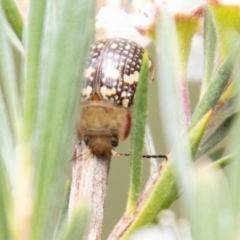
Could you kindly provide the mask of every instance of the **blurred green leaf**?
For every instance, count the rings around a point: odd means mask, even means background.
[[[192,206],[192,210],[193,214],[191,218],[191,230],[193,238],[197,240],[214,239],[224,240],[227,239],[237,239],[234,237],[233,224],[233,219],[231,201],[230,194],[227,182],[224,176],[221,171],[216,171],[216,169],[211,168],[207,167],[200,170],[197,174],[197,180],[195,184],[196,188],[194,194],[194,206]]]
[[[234,153],[233,162],[230,167],[230,186],[232,195],[232,199],[234,210],[236,214],[235,219],[235,225],[236,229],[234,230],[238,231],[239,221],[238,217],[237,217],[240,210],[240,189],[239,187],[240,177],[239,173],[240,169],[240,158],[239,160],[240,152],[239,144],[240,124],[240,117],[238,113],[236,117],[237,118],[235,118],[231,133],[230,146],[232,153]],[[240,89],[240,85],[239,81],[236,81],[236,83],[235,90],[237,94],[236,103],[236,108],[239,112],[240,106],[240,94],[239,96]],[[236,69],[238,75],[239,74],[240,74],[239,68]],[[239,65],[239,60],[238,63]]]
[[[41,64],[40,89],[38,89],[39,101],[37,113],[38,117],[36,137],[34,145],[36,148],[34,152],[35,159],[34,200],[31,239],[52,239],[54,234],[55,227],[61,210],[63,206],[66,188],[66,180],[70,173],[70,163],[73,140],[79,106],[79,100],[81,88],[81,81],[85,65],[85,61],[91,40],[92,34],[94,27],[94,19],[95,1],[77,0],[72,1],[64,1],[61,15],[55,29],[53,29],[52,35],[46,30],[43,43],[46,48],[51,47],[51,52],[42,54]]]
[[[0,230],[1,236],[0,238],[6,240],[11,240],[12,238],[11,227],[10,222],[12,210],[12,203],[10,193],[9,179],[7,176],[6,169],[4,166],[1,155],[0,153]]]
[[[143,60],[139,79],[135,95],[132,120],[131,141],[131,152],[130,159],[131,163],[130,178],[130,184],[128,196],[127,207],[126,212],[130,215],[134,210],[137,203],[140,189],[141,175],[142,153],[144,145],[144,138],[146,121],[147,113],[147,102],[148,80],[148,54],[146,51],[143,56]]]
[[[169,149],[172,148],[171,153],[178,179],[186,194],[185,196],[191,201],[191,183],[189,180],[192,173],[191,160],[191,153],[188,136],[184,136],[183,109],[180,99],[182,98],[180,80],[181,76],[179,68],[178,47],[177,42],[178,36],[173,18],[168,13],[162,13],[158,29],[158,65],[157,67],[159,79],[159,100],[161,104],[161,111],[164,116],[163,120],[165,136],[168,144]]]
[[[221,147],[216,150],[212,152],[208,155],[209,158],[215,161],[216,160],[218,160],[221,156],[222,158],[222,156],[224,152],[226,147],[224,146],[222,147]]]
[[[43,36],[44,22],[46,4],[47,0],[31,0],[29,6],[29,10],[25,49],[26,47],[26,54],[24,64],[24,82],[25,86],[24,91],[25,95],[24,104],[24,120],[25,136],[29,142],[32,137],[33,131],[36,122],[37,101],[38,93],[38,89],[40,74],[40,70],[39,68],[40,64],[41,48]]]
[[[162,172],[161,175],[155,184],[154,188],[152,191],[143,207],[138,212],[135,219],[129,227],[124,233],[122,237],[123,239],[127,239],[131,234],[141,227],[148,224],[152,222],[157,215],[159,211],[168,208],[177,197],[178,196],[177,185],[176,179],[173,166],[171,159],[167,165]]]
[[[196,158],[198,158],[204,154],[209,150],[211,149],[216,145],[228,134],[232,127],[233,120],[235,119],[236,115],[237,114],[234,114],[224,120],[219,126],[218,128],[214,130],[212,134],[205,139],[201,144],[196,155]]]
[[[17,5],[16,4],[14,0],[1,0],[2,6],[3,9],[7,19],[9,23],[13,29],[13,30],[20,41],[22,40],[23,22],[23,20]]]
[[[16,77],[14,73],[13,61],[12,56],[4,27],[4,19],[1,7],[0,10],[0,114],[1,118],[0,123],[0,155],[4,164],[10,180],[12,180],[15,175],[16,165],[15,159],[14,144],[14,137],[16,137],[16,133],[18,124],[17,114],[19,109],[19,101],[16,86]]]
[[[9,123],[12,132],[14,137],[18,137],[19,126],[21,121],[20,119],[21,115],[21,107],[19,93],[17,83],[16,73],[14,63],[13,57],[7,37],[4,26],[4,17],[0,8],[0,70],[0,85],[4,103]]]
[[[232,163],[233,159],[234,159],[234,155],[233,154],[229,154],[229,155],[223,157],[215,161],[206,167],[211,169],[213,170],[220,169],[218,168],[223,168],[227,166],[231,163]]]
[[[206,92],[208,85],[211,80],[214,68],[215,62],[215,57],[217,42],[217,37],[212,15],[207,6],[205,6],[204,11],[204,74],[203,81],[201,89],[201,97]]]
[[[197,151],[201,140],[207,125],[212,115],[212,111],[211,110],[205,114],[191,130],[188,135],[189,135],[191,146],[192,156],[194,157]]]
[[[232,73],[233,68],[235,64],[236,60],[239,55],[240,49],[240,44],[238,43],[235,48],[233,52],[229,55],[223,63],[214,77],[211,81],[209,85],[207,90],[198,104],[192,116],[189,128],[191,129],[200,119],[205,113],[215,106],[222,94],[225,88]]]

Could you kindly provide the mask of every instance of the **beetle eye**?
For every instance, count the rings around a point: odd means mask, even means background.
[[[117,147],[118,145],[118,139],[115,137],[111,137],[111,143],[113,147]]]
[[[88,136],[84,136],[84,141],[86,145],[86,147],[89,143],[89,137]]]

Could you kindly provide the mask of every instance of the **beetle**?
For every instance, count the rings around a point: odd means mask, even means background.
[[[121,38],[115,38],[113,39],[104,39],[96,42],[91,46],[91,50],[88,58],[84,75],[83,88],[81,93],[82,97],[81,111],[80,118],[78,122],[78,136],[88,146],[92,153],[98,156],[108,156],[113,154],[113,148],[118,146],[118,142],[125,140],[128,136],[131,130],[132,108],[134,102],[134,98],[139,78],[143,56],[145,49],[133,41]],[[149,80],[153,80],[153,64],[148,54],[149,70]]]

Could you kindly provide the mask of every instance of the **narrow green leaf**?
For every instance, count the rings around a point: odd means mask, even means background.
[[[160,110],[164,118],[162,119],[164,126],[165,136],[170,150],[172,148],[173,159],[179,181],[184,190],[189,201],[191,201],[191,177],[192,173],[191,160],[191,154],[188,137],[184,137],[183,113],[180,98],[181,100],[180,92],[181,92],[179,80],[180,76],[179,72],[179,61],[176,29],[174,21],[171,16],[166,13],[161,14],[161,18],[158,30],[158,63],[157,67],[159,78],[159,100],[162,106]]]
[[[39,95],[39,102],[37,111],[38,118],[35,144],[36,148],[34,155],[36,159],[34,189],[33,224],[32,228],[31,239],[53,239],[54,229],[58,220],[59,214],[63,206],[66,188],[65,186],[67,177],[69,177],[71,162],[70,163],[74,133],[79,106],[79,100],[81,88],[81,81],[85,65],[85,61],[91,40],[92,33],[94,28],[94,17],[95,1],[79,0],[74,0],[70,2],[66,0],[63,4],[61,15],[55,29],[50,32],[46,29],[44,40],[43,52],[41,62],[41,75],[38,93]],[[51,52],[45,53],[47,48],[51,46]]]
[[[235,64],[236,60],[239,55],[240,49],[240,44],[238,43],[235,48],[233,52],[228,56],[219,69],[215,76],[211,81],[209,85],[207,90],[198,104],[193,114],[190,124],[189,128],[191,129],[200,119],[200,118],[212,108],[215,106],[222,94],[228,82],[230,76],[231,76],[233,68]]]
[[[83,239],[83,237],[86,225],[87,225],[88,214],[89,214],[88,210],[86,206],[79,206],[79,207],[73,210],[72,215],[69,220],[66,220],[59,238],[61,240],[76,240]]]
[[[0,123],[0,154],[4,163],[6,170],[8,173],[10,180],[12,180],[16,173],[16,169],[15,154],[14,150],[15,150],[13,134],[12,133],[9,119],[8,118],[8,113],[4,104],[3,97],[0,91],[0,114],[1,118]]]
[[[215,59],[216,47],[216,43],[217,37],[212,15],[207,6],[204,9],[204,74],[202,86],[201,91],[201,96],[206,92],[208,85],[211,80],[214,68]]]
[[[211,169],[213,170],[220,169],[218,168],[223,168],[227,166],[231,163],[232,163],[233,159],[234,159],[235,155],[232,154],[225,156],[215,161],[208,166],[206,167]]]
[[[240,124],[240,118],[239,113],[234,120],[234,124],[232,130],[230,142],[231,149],[234,154],[233,163],[231,164],[230,171],[230,184],[232,196],[232,200],[235,212],[239,212],[240,206],[240,189],[239,187],[240,177],[239,173],[240,169],[240,158],[239,160],[240,152],[239,144]],[[238,80],[236,83],[236,94],[237,92],[236,108],[239,112],[240,106],[240,94],[239,96],[240,88],[240,84]],[[238,219],[235,219],[236,223],[235,221],[236,226],[239,224]],[[240,72],[239,69],[237,69],[239,75]]]
[[[188,134],[190,139],[190,143],[192,143],[191,148],[192,152],[192,156],[194,157],[197,151],[201,140],[207,125],[212,115],[212,111],[211,110],[205,114],[191,130]]]
[[[24,79],[25,87],[24,91],[25,93],[24,98],[25,96],[24,103],[24,123],[25,135],[28,141],[30,140],[35,125],[36,117],[37,103],[38,89],[40,69],[39,68],[40,64],[41,46],[43,33],[45,12],[46,4],[47,0],[31,0],[30,2],[27,28],[26,47],[26,56],[24,64],[24,75],[25,73]]]
[[[7,19],[13,30],[17,36],[20,41],[22,40],[23,22],[23,20],[19,10],[14,0],[1,0],[3,9]]]
[[[131,215],[137,203],[138,198],[140,189],[141,173],[142,156],[142,152],[144,145],[144,140],[145,128],[147,113],[147,102],[148,80],[148,55],[146,51],[143,56],[143,64],[142,62],[141,70],[134,101],[133,114],[132,128],[131,133],[131,152],[130,159],[131,163],[130,178],[130,184],[128,196],[127,206],[126,213]]]
[[[4,166],[1,155],[0,153],[0,233],[1,239],[8,240],[8,239],[11,240],[12,239],[12,235],[10,227],[10,221],[8,221],[12,218],[10,216],[11,212],[11,200],[10,195],[9,180],[7,176],[6,168]]]
[[[154,220],[158,213],[160,211],[169,207],[172,203],[177,197],[178,195],[176,179],[173,166],[171,159],[163,171],[160,178],[158,180],[155,185],[155,186],[145,204],[141,209],[136,217],[134,222],[131,225],[124,233],[122,237],[124,239],[128,239],[129,236],[138,229],[143,226],[149,224]]]
[[[15,158],[15,153],[14,140],[13,140],[17,133],[17,129],[19,125],[19,111],[20,107],[19,102],[19,94],[18,96],[16,77],[14,73],[15,71],[10,47],[9,45],[4,27],[4,19],[2,10],[0,7],[0,114],[1,118],[0,123],[0,154],[2,157],[7,171],[11,180],[15,174],[16,167]]]
[[[219,158],[223,156],[225,149],[226,151],[226,146],[223,146],[214,151],[209,154],[208,156],[211,160],[215,161],[219,159]]]
[[[198,158],[204,154],[209,150],[219,143],[229,132],[231,129],[234,118],[235,120],[236,114],[234,114],[224,120],[214,132],[209,136],[201,144],[197,153],[196,158]]]
[[[16,73],[14,64],[13,57],[7,37],[4,26],[4,19],[1,9],[0,11],[0,86],[2,94],[6,109],[8,112],[7,114],[13,134],[16,135],[18,130],[19,121],[20,115],[20,109],[21,109],[19,93],[17,83]]]

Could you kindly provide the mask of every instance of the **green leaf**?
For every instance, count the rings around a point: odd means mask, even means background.
[[[181,90],[179,80],[179,61],[176,28],[173,20],[170,15],[164,13],[162,14],[158,30],[158,63],[157,67],[159,78],[159,100],[162,106],[160,110],[164,116],[163,121],[165,134],[169,149],[172,148],[172,152],[171,152],[178,179],[183,188],[187,192],[186,196],[191,202],[191,185],[189,180],[192,173],[191,164],[191,152],[188,137],[184,136],[183,114],[181,102],[179,100],[183,96],[180,96]]]
[[[208,123],[212,115],[212,111],[211,110],[205,114],[191,130],[188,135],[189,135],[191,146],[192,156],[194,157],[198,149],[200,142],[205,130]]]
[[[52,239],[54,234],[54,230],[61,210],[63,206],[66,188],[66,179],[70,177],[70,163],[76,120],[78,115],[81,87],[81,81],[83,74],[87,54],[91,40],[92,34],[94,27],[94,17],[95,1],[79,0],[64,1],[61,14],[59,20],[56,24],[56,28],[49,32],[47,27],[45,34],[43,44],[43,52],[41,62],[41,73],[38,94],[39,95],[37,113],[36,138],[34,143],[35,149],[34,154],[35,158],[34,197],[31,239]],[[51,20],[52,13],[48,13],[47,17]],[[52,52],[45,52],[50,48]]]
[[[14,0],[1,0],[2,6],[3,9],[7,19],[13,30],[20,41],[22,40],[23,22],[23,20],[19,10]]]
[[[214,151],[209,154],[208,156],[211,160],[215,161],[219,159],[221,157],[222,157],[226,148],[227,147],[223,146]]]
[[[216,29],[216,31],[218,39],[218,63],[222,63],[225,59],[234,49],[235,45],[234,44],[239,40],[240,25],[239,21],[240,17],[240,6],[237,4],[223,4],[219,3],[215,4],[210,2],[208,5],[208,7],[213,17]]]
[[[215,129],[213,133],[204,140],[201,144],[197,153],[196,158],[198,158],[204,154],[209,150],[211,149],[216,145],[228,134],[232,127],[233,120],[235,119],[236,115],[237,114],[234,114],[224,120],[219,126],[217,129]]]
[[[4,166],[1,155],[0,153],[0,225],[1,239],[8,240],[8,239],[11,240],[12,239],[12,235],[10,227],[11,226],[10,223],[12,207],[12,204],[10,195],[9,180],[7,176],[6,169]]]
[[[232,163],[233,160],[235,156],[233,154],[229,154],[229,155],[223,157],[215,161],[206,167],[211,169],[213,170],[220,169],[218,168],[223,168],[227,166],[231,163]]]
[[[137,203],[138,198],[140,189],[142,152],[144,145],[144,140],[145,128],[147,113],[147,102],[148,80],[148,61],[149,61],[147,52],[145,51],[143,58],[143,62],[141,68],[141,70],[134,101],[132,126],[131,135],[131,152],[130,159],[131,163],[130,178],[130,184],[127,204],[127,208],[126,210],[127,214],[132,214],[133,211]]]
[[[19,129],[20,115],[20,111],[21,107],[19,93],[17,83],[16,73],[14,64],[13,57],[7,37],[4,26],[4,19],[1,9],[0,11],[0,70],[0,85],[4,103],[7,113],[8,120],[10,124],[13,135],[17,136]]]
[[[191,231],[193,239],[201,240],[210,239],[217,239],[221,240],[230,239],[235,239],[233,228],[234,228],[230,193],[227,182],[225,177],[221,171],[216,171],[216,169],[207,167],[202,169],[198,171],[195,183],[194,200],[194,206],[192,206],[193,214],[191,220]]]
[[[214,77],[211,81],[209,85],[207,90],[198,104],[192,116],[189,128],[191,129],[200,119],[205,114],[212,108],[215,106],[222,94],[225,88],[232,73],[233,68],[240,51],[240,44],[238,43],[235,48],[233,52],[229,55],[223,63]]]
[[[15,176],[16,172],[15,173],[16,168],[15,155],[14,138],[17,134],[19,125],[19,108],[20,110],[19,97],[17,87],[16,77],[14,73],[15,71],[10,47],[9,45],[4,27],[4,21],[2,9],[0,7],[0,114],[1,118],[0,123],[0,154],[4,163],[6,169],[11,180]]]
[[[24,99],[24,122],[25,136],[28,141],[30,141],[32,136],[33,130],[36,123],[37,100],[39,83],[40,67],[41,46],[42,42],[43,35],[44,21],[46,4],[47,0],[30,0],[27,29],[26,44],[26,58],[24,62],[24,73],[25,71],[24,80],[25,87],[23,91],[25,92]]]
[[[240,153],[239,143],[240,125],[240,118],[239,114],[235,117],[234,124],[232,128],[230,143],[231,149],[231,151],[234,153],[233,162],[230,167],[230,185],[232,196],[232,200],[235,212],[239,212],[240,206],[240,190],[239,186],[240,178],[239,174],[240,168],[240,163],[239,159]],[[240,94],[239,96],[240,86],[239,82],[238,80],[236,85],[237,99],[236,103],[237,103],[236,107],[238,111],[240,108]],[[238,222],[235,222],[236,226],[237,226]],[[239,74],[240,73],[238,68],[237,70]],[[237,219],[234,220],[237,221]],[[235,230],[238,231],[238,229]]]
[[[173,166],[172,161],[169,161],[169,162],[161,174],[161,176],[157,181],[146,202],[142,208],[141,208],[136,217],[134,221],[130,226],[124,233],[122,237],[124,239],[128,239],[129,236],[138,229],[143,226],[149,224],[154,220],[158,213],[160,211],[169,207],[172,203],[177,197],[178,195],[176,179]]]
[[[216,32],[214,24],[212,15],[207,6],[204,9],[204,74],[203,81],[201,89],[201,96],[206,92],[208,85],[211,80],[214,68],[216,48],[217,44],[216,42],[217,40]]]

